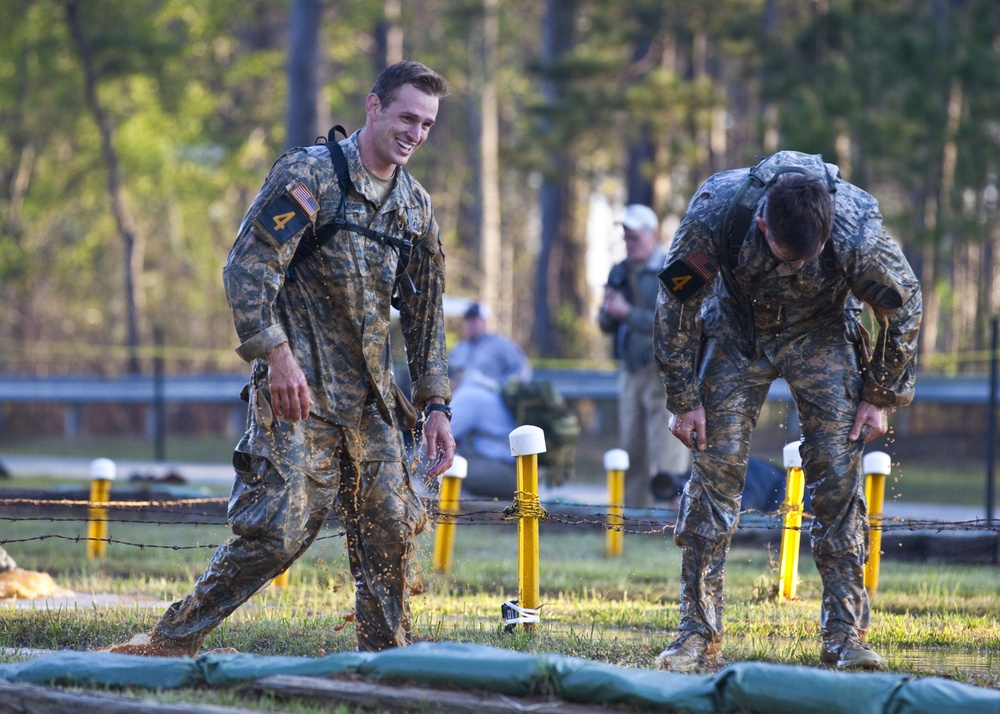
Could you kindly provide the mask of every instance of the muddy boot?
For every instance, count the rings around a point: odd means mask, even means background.
[[[823,637],[820,659],[822,664],[835,665],[839,668],[883,669],[885,665],[883,658],[875,652],[855,635],[844,632],[826,633]]]
[[[657,669],[681,673],[693,673],[717,668],[721,663],[719,656],[719,644],[694,631],[683,631],[678,638],[656,658]]]
[[[168,639],[154,633],[142,633],[132,637],[129,641],[111,646],[107,651],[118,654],[123,654],[143,656],[168,657],[193,657],[197,656],[201,643],[200,641],[181,641]]]

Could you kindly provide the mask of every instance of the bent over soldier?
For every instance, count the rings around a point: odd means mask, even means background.
[[[427,411],[424,430],[431,477],[449,468],[455,451],[451,432],[443,308],[444,256],[428,193],[402,168],[427,136],[449,87],[442,77],[418,62],[406,61],[383,70],[366,99],[366,124],[339,145],[350,175],[345,196],[333,159],[335,147],[321,145],[292,149],[277,160],[248,211],[223,271],[226,292],[241,343],[236,352],[253,367],[245,395],[249,403],[247,430],[234,451],[236,478],[227,514],[234,537],[219,547],[192,594],[170,606],[153,631],[110,649],[133,654],[194,656],[212,629],[304,553],[334,509],[345,529],[351,571],[356,585],[356,627],[359,650],[372,651],[408,644],[411,625],[407,581],[414,536],[422,530],[427,516],[412,487],[397,421],[414,410],[394,386],[389,338],[390,302],[398,307],[409,366],[413,402]],[[315,240],[337,220],[338,229],[325,242]]]
[[[820,662],[841,667],[881,668],[884,662],[866,643],[870,609],[862,575],[869,548],[862,462],[863,444],[887,432],[887,410],[911,403],[915,378],[915,350],[921,312],[921,293],[916,277],[897,244],[886,234],[876,199],[839,177],[839,169],[816,156],[783,150],[752,168],[727,171],[711,176],[695,193],[678,229],[661,276],[655,331],[656,355],[673,417],[670,431],[693,450],[693,473],[682,494],[674,538],[682,551],[679,636],[656,659],[660,669],[692,672],[716,666],[723,634],[724,564],[738,519],[753,430],[771,383],[780,376],[789,385],[802,427],[801,457],[814,517],[811,532],[812,552],[822,580]],[[861,320],[863,303],[869,306],[880,326],[873,350]]]

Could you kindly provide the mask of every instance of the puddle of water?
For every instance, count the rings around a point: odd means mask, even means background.
[[[885,656],[895,660],[902,660],[912,665],[915,670],[931,672],[941,675],[952,675],[959,672],[998,676],[1000,672],[1000,653],[989,651],[970,652],[939,648],[893,648],[880,652]]]
[[[1000,676],[1000,652],[986,650],[972,651],[943,648],[917,647],[895,647],[882,645],[875,648],[878,653],[891,663],[905,662],[918,672],[943,676],[950,676],[959,672],[979,675]],[[769,649],[773,649],[775,653],[786,653],[799,647],[799,644],[788,640],[769,640],[764,643],[757,641],[750,643],[727,638],[723,645],[723,653],[731,662],[749,658]],[[819,650],[818,640],[815,645],[817,657]]]

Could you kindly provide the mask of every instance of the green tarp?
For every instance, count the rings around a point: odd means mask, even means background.
[[[916,678],[895,674],[848,673],[823,669],[752,662],[734,663],[715,675],[690,675],[616,667],[583,659],[543,653],[524,653],[478,645],[451,643],[422,643],[379,653],[338,653],[319,658],[227,654],[205,655],[197,659],[147,658],[101,652],[61,651],[14,664],[0,665],[0,679],[37,684],[124,686],[169,689],[198,685],[233,686],[276,674],[323,677],[349,674],[373,680],[403,680],[427,686],[442,685],[516,695],[553,695],[570,702],[596,704],[627,703],[653,707],[665,706],[698,714],[752,710],[774,714],[799,714],[804,711],[852,714],[942,714],[953,711],[968,714],[1000,714],[1000,691],[970,686],[942,678]]]

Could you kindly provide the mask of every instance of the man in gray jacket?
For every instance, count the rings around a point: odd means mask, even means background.
[[[659,283],[658,274],[663,267],[666,254],[659,242],[659,221],[652,208],[639,204],[628,205],[621,220],[627,257],[612,267],[598,319],[602,331],[612,334],[614,341],[614,356],[620,360],[619,397],[619,430],[620,446],[629,453],[630,465],[626,475],[625,506],[631,508],[650,507],[653,503],[652,479],[680,482],[688,470],[690,458],[688,451],[669,431],[670,414],[667,410],[663,388],[653,356],[653,322]]]

